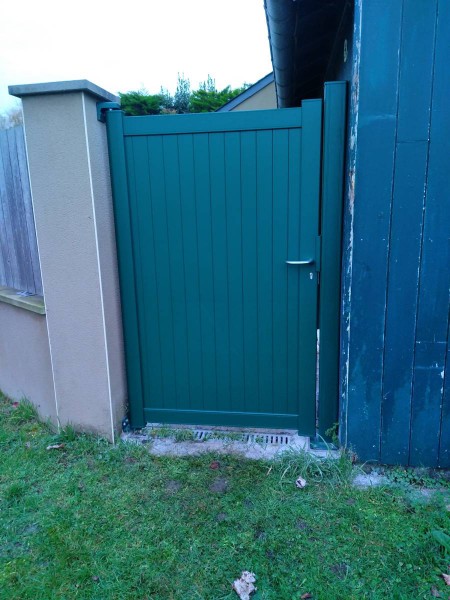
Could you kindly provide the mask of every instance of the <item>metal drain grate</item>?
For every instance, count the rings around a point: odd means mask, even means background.
[[[234,441],[249,444],[274,445],[281,445],[285,446],[291,444],[293,439],[292,436],[284,434],[249,433],[238,433],[222,431],[200,430],[194,430],[194,439],[198,441],[214,440],[217,439],[227,441]]]

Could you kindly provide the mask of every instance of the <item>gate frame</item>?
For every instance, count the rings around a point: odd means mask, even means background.
[[[319,291],[319,324],[320,332],[319,355],[318,432],[321,437],[326,437],[326,431],[338,424],[340,379],[341,282],[342,260],[342,228],[344,191],[345,145],[347,122],[347,82],[343,81],[325,82],[324,92],[323,135],[321,211],[321,267]]]

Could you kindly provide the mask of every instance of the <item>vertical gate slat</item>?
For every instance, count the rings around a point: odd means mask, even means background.
[[[288,403],[287,409],[289,413],[297,413],[298,409],[299,387],[299,316],[300,306],[298,301],[299,287],[299,277],[300,273],[298,269],[290,268],[287,271],[288,298],[287,315],[288,324],[287,343],[288,352],[287,373]],[[300,166],[302,162],[301,154],[302,150],[302,130],[298,129],[289,131],[289,157],[288,226],[287,258],[291,259],[300,256],[300,217],[301,179]]]
[[[129,186],[130,210],[137,275],[136,282],[138,309],[141,335],[142,371],[144,403],[148,403],[150,399],[149,394],[164,404],[164,396],[162,382],[158,320],[159,316],[153,233],[152,202],[148,170],[148,155],[147,142],[145,138],[126,138],[126,150],[128,163],[134,167],[129,169]]]
[[[152,204],[152,216],[154,225],[155,263],[156,289],[158,308],[158,317],[161,360],[162,380],[164,403],[164,408],[170,406],[170,401],[176,397],[177,365],[175,359],[173,323],[171,303],[167,300],[172,298],[172,292],[170,270],[168,229],[169,225],[167,216],[165,178],[163,154],[163,144],[161,135],[147,138],[147,144],[149,164],[149,175]]]
[[[165,136],[163,140],[163,147],[167,216],[168,230],[170,274],[172,295],[171,299],[174,337],[174,349],[177,378],[176,384],[177,388],[176,409],[188,410],[190,406],[188,343],[186,304],[185,258],[183,252],[183,233],[180,192],[180,181],[178,143],[178,136]]]
[[[243,315],[242,296],[243,292],[242,269],[242,223],[240,153],[240,133],[233,132],[225,134],[225,181],[227,216],[227,235],[228,239],[227,252],[227,261],[229,294],[230,334],[230,410],[240,412],[245,404],[244,397],[245,388],[244,377],[243,324]]]
[[[273,152],[272,131],[258,131],[257,136],[257,226],[258,270],[258,345],[259,367],[259,411],[269,413],[273,411],[273,288],[272,282],[273,262]]]
[[[217,399],[215,328],[215,312],[214,267],[213,263],[210,186],[209,171],[209,143],[208,134],[195,134],[194,139],[194,171],[196,194],[196,205],[199,282],[200,314],[201,330],[203,390],[204,400],[215,410]]]
[[[258,359],[258,278],[257,231],[257,181],[256,148],[256,132],[242,132],[241,137],[241,174],[242,196],[242,229],[245,234],[242,251],[243,271],[243,314],[245,369],[245,410],[253,410],[258,404],[258,382],[259,378]]]
[[[189,370],[190,410],[200,410],[204,408],[202,361],[202,339],[199,290],[199,264],[197,226],[196,189],[194,177],[194,162],[193,135],[187,134],[178,137],[180,180],[180,194],[183,234],[182,238],[185,274],[186,314]]]
[[[225,189],[225,176],[224,133],[210,134],[210,169],[212,229],[215,233],[212,237],[214,272],[216,335],[217,379],[217,410],[225,411],[230,409],[230,375],[229,322],[228,297],[227,234],[226,229],[227,219]]]
[[[288,267],[286,263],[288,256],[287,240],[288,226],[289,172],[288,168],[289,162],[289,154],[288,150],[289,134],[287,130],[273,131],[273,256],[272,260],[273,300],[273,370],[274,386],[273,393],[278,412],[288,413],[286,368],[288,363],[287,348],[287,332],[288,328],[287,313],[287,285]]]

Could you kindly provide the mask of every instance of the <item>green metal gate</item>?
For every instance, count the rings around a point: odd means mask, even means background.
[[[296,109],[194,115],[127,117],[119,110],[106,110],[118,252],[131,423],[136,428],[152,422],[287,428],[294,428],[309,436],[316,431],[316,353],[320,259],[320,209],[322,124],[322,101],[309,99]]]

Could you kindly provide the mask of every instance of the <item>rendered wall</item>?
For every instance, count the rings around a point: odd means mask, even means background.
[[[33,403],[44,420],[48,418],[56,424],[56,409],[46,320],[46,316],[7,304],[0,301],[0,390],[8,396],[17,400],[25,398]]]

